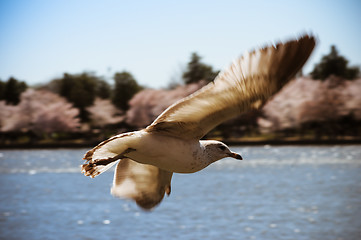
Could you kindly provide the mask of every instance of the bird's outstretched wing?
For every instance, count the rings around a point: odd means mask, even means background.
[[[285,43],[280,43],[274,46],[270,46],[247,53],[234,61],[232,65],[220,73],[215,80],[198,91],[174,104],[165,110],[146,130],[150,132],[157,132],[168,135],[185,139],[199,139],[219,124],[238,115],[243,112],[253,108],[257,108],[263,105],[267,99],[279,90],[300,70],[310,55],[315,45],[315,39],[311,36],[306,35],[296,40],[289,41]]]
[[[118,164],[115,171],[113,186],[110,192],[116,197],[132,199],[142,208],[148,210],[159,204],[162,200],[165,194],[169,195],[171,191],[171,183],[172,173],[161,169],[152,165],[138,163],[125,157]]]

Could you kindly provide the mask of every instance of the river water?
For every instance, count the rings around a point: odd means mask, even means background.
[[[232,150],[239,152],[245,160],[224,159],[195,174],[175,174],[172,181],[172,194],[153,210],[149,212],[142,211],[132,202],[115,198],[110,195],[110,188],[112,181],[112,170],[92,179],[80,174],[81,159],[87,149],[19,150],[0,150],[0,239],[82,239],[86,240],[117,239],[251,239],[357,240],[361,238],[361,145],[350,146],[285,146],[233,147]]]

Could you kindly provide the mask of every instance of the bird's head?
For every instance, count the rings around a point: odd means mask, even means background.
[[[204,148],[208,158],[211,162],[214,162],[223,158],[229,157],[241,160],[243,159],[241,155],[237,153],[231,151],[227,145],[219,141],[209,140],[204,140],[199,142],[201,143],[201,144]]]

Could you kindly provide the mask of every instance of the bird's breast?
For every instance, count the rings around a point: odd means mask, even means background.
[[[154,134],[144,133],[137,143],[137,146],[133,146],[135,150],[126,155],[130,158],[141,163],[154,165],[158,167],[171,172],[186,173],[190,173],[198,171],[209,165],[206,160],[202,158],[204,149],[200,144],[198,140],[189,141],[173,137]]]

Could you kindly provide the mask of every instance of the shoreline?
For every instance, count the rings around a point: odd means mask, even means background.
[[[300,139],[302,140],[258,140],[254,141],[250,140],[246,141],[242,141],[224,140],[223,142],[230,146],[240,145],[247,146],[251,146],[270,145],[280,146],[285,145],[283,146],[292,145],[356,145],[361,144],[361,139],[355,139],[341,140],[337,139],[323,140],[304,140]]]
[[[254,146],[271,145],[278,146],[301,145],[299,146],[308,145],[356,145],[361,144],[361,139],[340,139],[318,140],[257,140],[229,140],[225,139],[221,141],[230,146]],[[0,145],[0,149],[45,149],[68,148],[72,149],[79,148],[91,148],[99,144],[101,142],[85,142],[81,143],[67,142],[61,142],[59,143],[53,142],[51,143],[22,143],[16,144]]]

